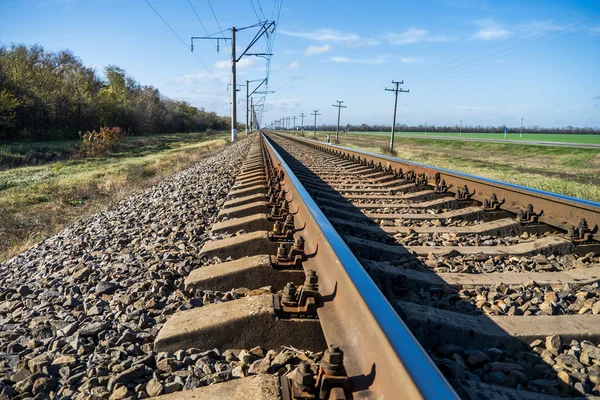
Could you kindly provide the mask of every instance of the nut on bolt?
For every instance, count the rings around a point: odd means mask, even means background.
[[[293,282],[288,282],[284,288],[283,290],[283,294],[282,303],[287,304],[295,304],[296,302],[296,288]]]
[[[305,278],[304,284],[305,288],[311,290],[316,291],[318,288],[318,277],[316,273],[316,271],[312,269],[308,271],[308,273]]]
[[[315,381],[311,370],[309,364],[304,360],[297,368],[295,373],[293,377],[293,383],[296,388],[302,391],[306,392],[311,390],[314,386]]]
[[[343,352],[338,346],[334,344],[330,344],[327,349],[324,353],[321,362],[321,366],[323,370],[327,373],[332,375],[336,375],[342,371],[343,367]]]
[[[305,241],[303,237],[301,236],[299,236],[295,239],[294,244],[294,248],[299,249],[297,250],[302,250],[304,249]]]

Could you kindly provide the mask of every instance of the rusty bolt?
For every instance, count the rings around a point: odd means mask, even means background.
[[[299,250],[303,250],[304,248],[305,242],[303,236],[298,236],[295,240],[294,244],[294,248],[298,249]]]
[[[273,226],[273,232],[275,233],[280,233],[283,227],[280,221],[276,221]]]
[[[293,282],[288,282],[284,288],[283,291],[283,297],[282,302],[290,304],[296,302],[296,288]]]
[[[280,259],[287,259],[289,252],[289,247],[288,243],[280,243],[278,248],[277,251],[277,258]]]
[[[294,216],[292,214],[288,214],[286,217],[285,223],[288,224],[293,224],[294,222]]]
[[[332,366],[343,366],[343,352],[336,344],[331,344],[328,348],[323,355],[323,361],[325,361]]]
[[[309,364],[304,360],[297,368],[293,378],[293,382],[295,386],[299,389],[303,391],[308,391],[313,384],[314,386],[314,378],[311,370]]]
[[[309,290],[316,291],[318,290],[318,277],[315,270],[310,269],[307,274],[305,278],[304,284],[305,288]]]

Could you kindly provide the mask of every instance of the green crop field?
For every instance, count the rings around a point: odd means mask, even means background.
[[[505,138],[503,133],[463,133],[460,136],[458,132],[431,132],[426,134],[423,132],[396,132],[395,136],[398,138],[405,137],[426,138],[431,137],[440,138],[438,137],[461,138],[484,139],[511,140],[534,141],[571,143],[592,144],[596,144],[600,145],[600,135],[568,134],[543,134],[523,133],[522,137],[517,133],[508,133]],[[349,134],[356,135],[362,135],[389,136],[391,132],[347,132],[340,135],[345,135]],[[305,130],[306,137],[310,137],[313,132],[309,130]],[[324,134],[328,132],[317,131]]]

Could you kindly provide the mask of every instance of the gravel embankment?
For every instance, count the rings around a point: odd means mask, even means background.
[[[184,277],[201,263],[198,256],[220,207],[223,203],[250,146],[250,140],[242,140],[229,148],[98,214],[82,220],[22,254],[0,265],[0,398],[118,399],[140,398],[192,388],[253,373],[286,371],[285,365],[302,359],[317,360],[318,356],[287,350],[277,353],[260,349],[201,352],[193,349],[170,354],[153,352],[153,340],[168,317],[177,311],[201,306],[206,303],[230,300],[238,296],[240,292],[186,294],[181,290]]]

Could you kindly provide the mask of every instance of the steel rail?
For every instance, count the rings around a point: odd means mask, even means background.
[[[354,398],[396,399],[400,398],[447,399],[458,399],[457,395],[419,343],[322,212],[276,149],[271,140],[261,132],[267,150],[285,175],[282,185],[290,202],[290,212],[294,214],[297,226],[303,226],[302,233],[305,239],[306,254],[313,253],[303,265],[303,269],[314,269],[319,277],[319,292],[323,295],[324,303],[318,310],[319,319],[328,344],[337,344],[344,352],[344,364],[349,377]]]
[[[376,165],[380,162],[385,167],[408,169],[413,169],[416,174],[425,173],[429,180],[433,180],[435,174],[440,172],[440,177],[445,180],[447,185],[451,185],[455,188],[461,188],[466,184],[470,192],[475,192],[471,198],[483,203],[495,194],[499,200],[506,200],[500,208],[516,214],[521,210],[525,210],[528,204],[532,204],[536,212],[544,212],[539,217],[539,221],[560,229],[566,231],[572,226],[577,227],[582,218],[586,220],[589,227],[593,229],[596,225],[600,226],[600,203],[536,189],[446,169],[434,167],[419,163],[347,147],[325,143],[309,139],[274,133],[279,136],[325,150],[328,149],[367,160],[367,162],[373,161]],[[594,238],[600,241],[600,230],[594,234]]]

